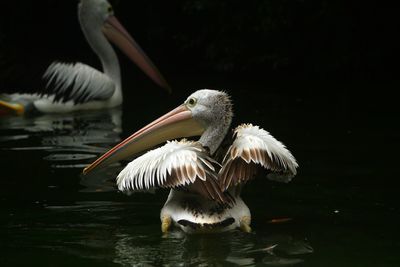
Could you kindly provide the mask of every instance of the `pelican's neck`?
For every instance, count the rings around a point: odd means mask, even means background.
[[[204,147],[208,147],[210,151],[210,154],[213,155],[221,144],[227,133],[230,126],[231,120],[231,118],[228,119],[216,120],[215,123],[211,124],[200,137],[199,141]]]
[[[115,52],[111,45],[105,37],[101,30],[101,27],[96,27],[92,21],[85,19],[83,15],[80,15],[79,17],[82,30],[85,36],[87,41],[93,50],[99,58],[101,62],[104,73],[106,75],[115,83],[116,89],[111,99],[113,101],[117,101],[122,102],[122,96],[121,81],[119,61]]]

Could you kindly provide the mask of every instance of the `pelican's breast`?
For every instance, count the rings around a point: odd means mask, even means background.
[[[209,232],[221,232],[231,230],[240,226],[240,218],[244,216],[250,216],[250,212],[248,208],[241,198],[239,197],[235,200],[235,204],[229,206],[206,199],[204,197],[189,193],[172,190],[168,199],[161,211],[161,219],[165,216],[170,216],[175,226],[179,227],[186,232],[192,233]]]

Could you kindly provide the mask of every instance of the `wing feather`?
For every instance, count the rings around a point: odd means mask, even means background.
[[[184,140],[178,141],[170,141],[165,145],[156,149],[152,150],[130,162],[119,174],[117,178],[117,184],[120,191],[140,191],[153,189],[157,187],[164,188],[180,188],[200,194],[209,199],[217,201],[221,203],[229,203],[230,199],[222,191],[219,186],[217,175],[214,165],[217,164],[209,155],[206,149],[203,148],[200,143]]]
[[[227,173],[227,176],[225,173],[224,180],[225,178],[224,183],[227,184],[231,184],[233,179],[235,175],[235,169],[236,165],[233,165],[232,167],[232,161],[228,161],[225,166],[225,169]],[[236,185],[236,182],[235,183]]]
[[[288,149],[265,130],[251,124],[242,124],[235,129],[234,133],[235,139],[225,155],[222,166],[219,173],[219,179],[220,185],[223,190],[227,190],[231,185],[235,186],[241,183],[245,183],[253,177],[258,167],[261,166],[272,172],[267,177],[272,180],[283,182],[289,182],[297,173],[296,169],[298,165],[295,159]]]
[[[75,63],[69,64],[67,63],[53,62],[47,69],[43,76],[43,79],[47,80],[46,91],[42,94],[47,95],[54,95],[54,102],[65,102],[73,100],[75,104],[80,104],[96,100],[107,100],[112,96],[115,90],[115,83],[105,74],[91,67],[81,63]]]

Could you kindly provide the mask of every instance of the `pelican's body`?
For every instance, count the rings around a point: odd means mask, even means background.
[[[251,217],[250,210],[239,195],[234,197],[234,205],[221,206],[221,204],[215,201],[207,199],[200,195],[192,194],[178,190],[171,189],[168,198],[161,211],[160,216],[161,221],[164,222],[162,231],[167,232],[170,226],[169,220],[177,227],[188,233],[205,232],[222,232],[232,230],[237,228],[241,228],[246,231],[244,228],[246,224],[250,224],[250,219]]]
[[[81,28],[88,43],[101,61],[103,72],[81,63],[70,64],[57,62],[52,63],[42,77],[47,80],[47,91],[33,94],[15,94],[3,95],[0,99],[0,108],[12,110],[19,114],[28,113],[32,111],[38,111],[42,113],[56,113],[96,109],[110,108],[120,105],[123,100],[119,62],[116,54],[108,40],[114,43],[152,79],[162,87],[170,88],[154,65],[115,17],[111,5],[105,0],[81,0],[78,7],[78,15]]]
[[[169,141],[163,146],[150,151],[129,163],[119,174],[117,178],[118,190],[125,191],[147,190],[159,187],[171,189],[169,196],[161,211],[162,232],[167,232],[173,224],[186,232],[219,232],[240,228],[246,232],[250,232],[251,215],[249,209],[240,196],[242,185],[252,179],[258,167],[263,167],[270,172],[267,177],[272,180],[284,182],[289,182],[296,173],[297,163],[295,159],[282,143],[278,141],[266,131],[250,124],[242,124],[234,130],[233,141],[222,160],[218,161],[216,157],[217,152],[230,127],[232,116],[231,101],[226,93],[214,90],[203,89],[193,93],[182,105],[141,129],[116,146],[85,169],[85,173],[140,152],[149,148],[153,145],[177,137],[200,136],[199,141],[189,141],[185,139],[178,141]]]

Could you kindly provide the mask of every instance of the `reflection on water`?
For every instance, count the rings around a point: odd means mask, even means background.
[[[42,159],[49,162],[51,168],[57,171],[62,171],[56,169],[75,169],[80,172],[86,165],[108,150],[111,146],[120,141],[122,110],[119,108],[109,110],[64,114],[49,114],[33,117],[12,116],[8,117],[2,117],[0,120],[0,146],[2,150],[19,151],[43,151],[45,154]],[[110,184],[106,182],[105,177],[91,177],[82,178],[82,184],[86,187],[85,190],[90,191],[100,190],[104,191],[113,188]]]
[[[0,139],[3,149],[6,147],[11,150],[44,150],[49,152],[49,156],[45,158],[50,161],[79,161],[83,159],[94,158],[100,153],[105,152],[107,146],[119,141],[119,135],[121,132],[121,117],[122,111],[119,109],[113,109],[94,113],[86,113],[60,114],[44,115],[30,118],[22,117],[9,117],[0,119],[0,129],[2,133]],[[20,141],[17,142],[6,144],[7,141]],[[24,146],[24,144],[35,144],[32,146]],[[64,165],[53,165],[56,167],[61,167]],[[27,142],[21,142],[22,139]],[[104,145],[104,148],[98,147]],[[77,162],[77,167],[80,167]]]
[[[200,235],[187,235],[180,231],[173,232],[166,236],[162,236],[159,227],[158,215],[153,212],[159,209],[159,204],[139,203],[128,204],[103,201],[83,201],[70,206],[49,206],[39,210],[32,216],[28,213],[23,213],[13,217],[13,223],[8,226],[6,230],[10,243],[0,245],[1,249],[6,251],[18,248],[28,248],[42,254],[44,258],[49,252],[57,254],[59,258],[75,258],[88,260],[99,261],[104,265],[112,263],[124,266],[290,266],[303,262],[305,255],[312,252],[312,248],[302,240],[296,240],[291,235],[277,234],[273,229],[269,229],[269,233],[258,232],[256,228],[254,233],[248,234],[238,231],[220,234]],[[288,243],[296,244],[288,247]]]
[[[295,254],[289,248],[285,248],[283,243],[282,248],[276,254],[274,250],[281,246],[280,241],[275,239],[274,235],[261,237],[256,234],[248,234],[237,231],[228,233],[207,235],[189,235],[177,231],[163,238],[152,237],[159,242],[151,242],[151,237],[147,236],[133,236],[128,233],[118,235],[118,239],[115,246],[116,256],[114,262],[130,266],[138,265],[145,263],[151,266],[183,266],[187,265],[202,266],[224,266],[228,264],[236,266],[258,266],[262,265],[271,266],[284,266],[293,265],[304,261],[300,258],[288,257],[287,255]],[[302,241],[297,240],[298,246],[311,247]],[[263,245],[267,246],[271,242],[275,244],[267,249],[259,249]],[[312,249],[304,249],[302,254],[312,253]],[[287,238],[292,239],[289,235]]]

